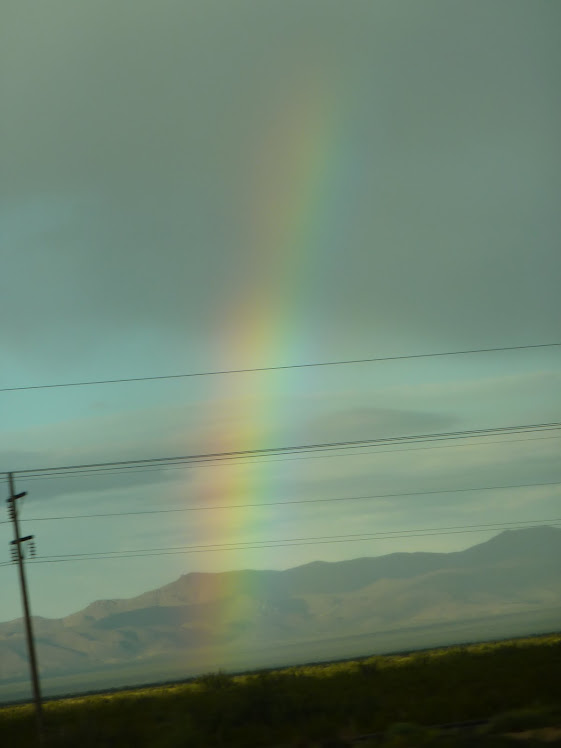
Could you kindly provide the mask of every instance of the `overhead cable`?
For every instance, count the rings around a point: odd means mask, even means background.
[[[360,456],[365,455],[372,457],[388,454],[403,453],[417,451],[487,446],[491,444],[511,444],[521,442],[534,442],[560,439],[561,435],[534,438],[510,439],[486,441],[480,443],[438,444],[422,447],[408,447],[397,449],[385,449],[383,444],[364,447],[365,451],[344,451],[339,454],[310,454],[273,458],[264,458],[256,456],[253,463],[249,457],[238,461],[231,460],[224,464],[228,467],[232,465],[243,465],[248,463],[260,465],[280,462],[319,459],[328,459]],[[125,470],[119,466],[102,470],[95,469],[89,470],[85,469],[78,472],[79,477],[94,477],[99,474],[106,475],[118,475],[126,471],[127,475],[131,474],[157,472],[175,470],[186,470],[206,468],[220,468],[223,461],[219,460],[215,462],[207,461],[201,463],[189,461],[151,467],[131,467]],[[60,480],[74,477],[75,473],[71,472],[63,472],[59,473],[30,475],[25,476],[26,481]],[[7,478],[0,473],[0,484],[9,482]]]
[[[381,438],[294,445],[276,447],[174,456],[73,465],[23,469],[12,471],[14,475],[45,475],[65,472],[76,473],[98,469],[102,470],[116,467],[131,468],[137,466],[164,465],[162,464],[209,462],[220,460],[228,460],[259,456],[265,456],[361,448],[367,446],[414,443],[430,441],[442,441],[458,439],[473,438],[511,433],[523,433],[561,430],[561,422],[552,423],[530,424],[427,434],[420,434]]]
[[[200,511],[211,511],[246,508],[261,508],[319,503],[344,502],[367,500],[420,496],[514,489],[529,487],[541,487],[561,485],[561,481],[554,481],[550,482],[523,483],[495,486],[485,486],[427,491],[422,491],[387,493],[356,496],[288,500],[266,502],[200,506],[163,509],[141,510],[132,511],[65,515],[26,518],[26,522],[65,520],[114,517],[123,516],[146,515]]]
[[[560,342],[549,343],[472,349],[465,350],[403,355],[317,362],[246,368],[184,373],[177,374],[96,380],[47,384],[16,386],[0,388],[0,392],[46,389],[111,384],[199,377],[263,372],[307,368],[349,365],[402,360],[463,355],[494,352],[546,348],[561,346]]]
[[[455,529],[437,528],[426,530],[390,531],[386,533],[368,533],[279,540],[249,541],[245,543],[213,544],[170,547],[158,549],[134,549],[115,552],[108,551],[77,554],[67,554],[39,557],[29,560],[28,563],[59,563],[66,562],[148,557],[168,555],[248,550],[259,550],[265,548],[282,548],[305,545],[329,544],[402,539],[418,537],[486,532],[494,532],[509,529],[527,529],[548,526],[558,528],[561,518],[549,520],[523,521],[518,522],[489,524],[477,526],[457,526],[464,529]]]

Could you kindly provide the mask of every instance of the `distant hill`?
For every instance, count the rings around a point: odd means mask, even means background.
[[[529,627],[525,634],[541,626],[541,612],[561,608],[561,529],[548,527],[505,531],[488,541],[457,553],[399,553],[332,563],[318,561],[284,571],[251,570],[216,573],[190,573],[169,584],[130,599],[96,601],[79,612],[61,619],[34,618],[41,675],[52,676],[150,663],[151,672],[165,672],[170,662],[199,663],[202,670],[223,667],[247,657],[283,652],[283,658],[305,658],[308,652],[325,652],[324,660],[334,651],[354,642],[353,647],[368,646],[367,654],[391,632],[414,645],[419,631],[443,631],[443,626],[464,631],[482,631],[494,621]],[[0,623],[0,684],[27,677],[27,660],[21,620]]]

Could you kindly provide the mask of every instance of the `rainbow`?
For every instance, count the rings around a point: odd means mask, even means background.
[[[310,360],[310,351],[300,349],[302,336],[297,334],[314,288],[315,277],[325,251],[327,233],[336,229],[338,203],[344,201],[340,177],[345,171],[345,145],[341,123],[341,104],[336,95],[337,86],[324,76],[304,75],[300,72],[287,101],[278,101],[274,123],[254,149],[248,189],[247,244],[250,251],[250,269],[229,323],[229,343],[224,349],[225,369],[234,361],[256,365]],[[288,417],[272,405],[247,411],[247,379],[235,375],[216,379],[217,394],[239,404],[233,423],[244,423],[242,430],[235,425],[235,432],[225,431],[209,445],[209,451],[232,451],[272,445],[268,434]],[[212,477],[206,485],[206,498],[211,501],[241,503],[249,499],[268,500],[252,483],[251,467],[222,465],[211,472]],[[228,536],[228,542],[234,542],[229,525],[234,523],[253,530],[257,522],[264,522],[268,514],[247,508],[220,512],[212,537]],[[265,374],[253,378],[252,403],[275,403],[276,376]],[[222,588],[219,594],[226,595],[222,612],[225,627],[236,618],[233,593],[228,600],[227,589]],[[271,537],[271,528],[264,524],[259,527],[261,537]]]

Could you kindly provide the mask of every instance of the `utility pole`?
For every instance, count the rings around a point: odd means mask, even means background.
[[[18,563],[21,594],[24,613],[24,619],[27,643],[36,716],[38,743],[41,747],[44,743],[43,719],[42,705],[38,669],[34,641],[24,564],[24,558],[22,544],[31,541],[31,552],[34,553],[33,535],[21,537],[20,533],[17,504],[17,500],[25,496],[27,492],[16,494],[15,490],[13,473],[9,472],[9,483],[10,497],[7,501],[8,505],[8,512],[14,528],[14,539],[11,543],[12,549],[12,560]]]

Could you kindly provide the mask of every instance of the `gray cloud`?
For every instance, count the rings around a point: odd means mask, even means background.
[[[458,424],[459,419],[452,415],[392,408],[366,407],[351,407],[318,416],[312,420],[311,431],[315,438],[324,441],[338,441],[382,438],[432,433],[449,430]]]
[[[0,284],[3,345],[27,362],[67,363],[103,354],[109,339],[124,338],[136,328],[199,345],[212,338],[236,340],[236,308],[270,279],[260,274],[257,248],[248,246],[248,230],[258,205],[251,184],[260,151],[306,70],[331,89],[338,131],[328,134],[334,172],[326,171],[326,189],[337,194],[335,205],[321,215],[321,243],[314,249],[313,274],[307,277],[299,317],[300,335],[335,350],[349,340],[362,347],[380,324],[387,333],[416,337],[424,345],[540,341],[555,337],[559,325],[557,236],[560,109],[557,90],[559,6],[548,2],[426,2],[421,12],[415,3],[286,2],[281,4],[159,3],[137,0],[133,3],[58,3],[34,7],[34,23],[29,25],[25,3],[4,5],[2,49],[3,245],[11,269]],[[267,298],[255,302],[254,316],[268,318]],[[274,197],[276,174],[268,174],[266,187]]]
[[[141,470],[103,473],[88,473],[81,475],[60,475],[50,478],[42,478],[38,477],[28,478],[25,474],[16,476],[18,490],[26,490],[29,496],[28,503],[33,505],[35,511],[44,505],[46,500],[79,495],[86,500],[88,511],[92,510],[92,501],[96,498],[95,494],[102,497],[107,491],[121,492],[125,489],[131,489],[128,499],[134,503],[135,496],[134,491],[135,487],[163,485],[176,479],[177,474],[169,470],[153,468]],[[184,479],[186,483],[190,480],[190,476],[185,474]],[[76,504],[75,512],[80,508],[80,504]],[[112,511],[106,504],[105,511]]]

